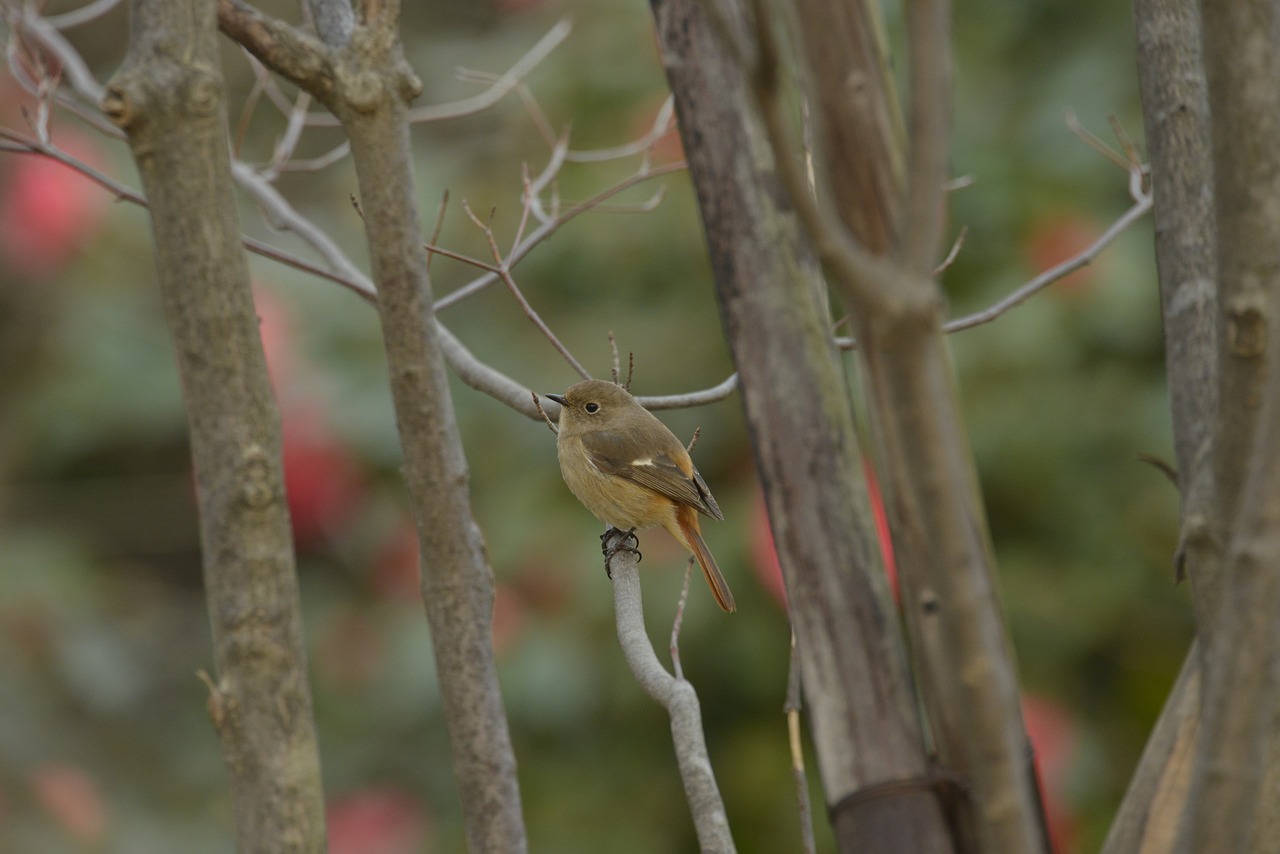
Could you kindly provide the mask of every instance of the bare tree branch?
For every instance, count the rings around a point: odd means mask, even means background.
[[[218,677],[211,685],[209,706],[230,775],[238,850],[323,851],[325,844],[324,805],[288,513],[284,495],[279,418],[268,379],[231,190],[225,109],[212,5],[199,1],[133,0],[130,13],[133,32],[127,61],[107,87],[102,110],[126,131],[150,202],[160,286],[182,376],[199,500],[202,554]]]
[[[309,243],[328,263],[320,265],[247,236],[242,236],[242,243],[249,251],[341,285],[371,304],[377,304],[377,293],[374,284],[346,255],[328,235],[303,216],[250,167],[234,161],[233,177],[280,226],[288,229]],[[451,368],[468,385],[532,419],[541,418],[529,401],[527,387],[481,361],[453,334],[436,320],[441,336],[441,348]],[[123,200],[145,207],[148,203],[141,194],[105,175],[52,144],[45,144],[0,127],[0,137],[8,141],[11,151],[47,156],[69,166]],[[636,398],[647,408],[655,410],[689,408],[723,400],[737,389],[737,374],[732,374],[720,383],[707,389],[687,393]],[[551,222],[558,228],[570,218],[593,208],[584,202]],[[531,235],[516,251],[526,255],[540,238]],[[466,263],[483,266],[482,262],[459,256]],[[610,188],[594,198],[604,197],[620,189]],[[557,413],[556,404],[548,402],[548,408]]]
[[[265,65],[306,90],[322,102],[327,103],[335,85],[332,54],[326,45],[311,34],[263,14],[241,0],[217,0],[219,26],[224,34],[247,49]]]
[[[643,690],[666,709],[671,721],[672,738],[687,801],[690,806],[701,851],[727,854],[736,851],[724,807],[706,747],[697,693],[690,683],[667,672],[658,659],[645,629],[637,557],[633,551],[616,550],[609,559],[608,565],[613,585],[618,638],[628,665]],[[613,535],[624,536],[615,530]]]
[[[794,150],[781,87],[779,47],[766,0],[753,0],[759,46],[759,64],[753,79],[755,94],[774,155],[777,174],[787,192],[797,215],[823,265],[855,288],[859,304],[866,305],[888,293],[902,293],[899,271],[883,259],[869,252],[838,225],[838,220],[825,196],[813,194],[804,160]]]
[[[1211,577],[1195,594],[1212,597],[1196,611],[1209,617],[1197,627],[1204,652],[1203,737],[1197,748],[1194,780],[1178,850],[1197,854],[1266,849],[1280,831],[1274,804],[1280,793],[1280,772],[1274,770],[1280,748],[1280,624],[1275,619],[1280,600],[1280,479],[1276,425],[1280,422],[1280,348],[1273,332],[1280,324],[1280,184],[1280,90],[1261,82],[1280,77],[1280,9],[1265,0],[1206,0],[1201,4],[1204,60],[1210,104],[1219,320],[1218,413],[1212,436],[1213,497],[1209,532],[1225,545],[1226,559],[1217,585]]]
[[[803,854],[816,854],[816,850],[808,779],[806,774],[802,741],[800,715],[802,708],[801,675],[800,671],[801,663],[793,631],[791,638],[791,649],[784,713],[787,725],[789,749],[793,782],[796,788],[797,808],[800,826]]]
[[[77,9],[58,15],[50,16],[45,19],[48,24],[58,30],[70,29],[96,20],[120,5],[121,0],[93,0],[93,1]]]
[[[986,309],[946,321],[943,326],[944,331],[950,333],[969,329],[994,320],[1045,288],[1093,262],[1111,243],[1134,223],[1152,210],[1152,197],[1150,193],[1144,193],[1089,246],[1080,252],[1038,275]]]
[[[815,140],[813,148],[820,188],[833,190],[821,194],[839,215],[828,218],[831,223],[844,223],[837,240],[848,243],[872,258],[894,257],[902,236],[895,233],[902,225],[907,147],[879,2],[832,3],[827,0],[796,0],[793,20],[798,42],[797,51],[808,67],[812,84],[804,96],[811,106]],[[917,93],[915,86],[930,85],[943,65],[923,76],[913,71],[913,106],[929,113],[931,124],[948,117],[934,110],[940,96],[945,109],[947,94]],[[757,37],[763,41],[765,17],[757,16]],[[910,56],[911,67],[930,60]],[[768,65],[762,55],[762,71]],[[857,156],[845,155],[856,149]]]
[[[97,106],[103,98],[104,90],[78,53],[65,38],[47,19],[41,18],[32,4],[23,4],[16,15],[9,15],[9,22],[21,36],[35,41],[58,57],[61,65],[61,75],[70,81],[76,92],[80,94],[87,103]],[[9,59],[16,78],[21,79],[25,76],[16,62],[16,57],[11,48]]]
[[[503,75],[495,79],[487,90],[471,97],[449,103],[413,108],[410,112],[410,121],[416,123],[443,121],[470,115],[489,109],[509,93],[567,38],[572,30],[572,23],[566,18],[559,21],[522,57]]]
[[[583,213],[596,208],[609,199],[640,183],[654,178],[681,171],[687,167],[681,162],[656,166],[644,172],[638,172],[583,201],[571,206],[553,217],[531,232],[506,255],[506,262],[509,268],[514,268],[532,249],[552,236],[565,224]],[[472,295],[500,279],[496,272],[489,272],[437,300],[437,309],[442,310]]]
[[[925,171],[905,179],[900,170],[901,135],[895,121],[896,99],[873,3],[844,4],[830,0],[800,0],[795,18],[812,83],[809,92],[822,122],[817,150],[821,188],[830,187],[836,217],[822,208],[809,209],[808,192],[794,175],[785,183],[853,320],[869,399],[867,407],[886,501],[919,691],[941,767],[968,780],[974,809],[961,815],[960,841],[972,834],[983,851],[1042,852],[1048,845],[1021,717],[1017,679],[994,583],[994,563],[971,450],[967,442],[942,324],[943,298],[931,278],[936,263],[946,155],[929,140],[910,140],[912,165]],[[933,43],[947,35],[948,3],[916,3],[908,14],[913,50],[933,51],[934,57],[912,57],[913,134],[946,124],[950,82],[946,48]],[[787,136],[779,116],[778,73],[767,74],[764,48],[757,88],[775,146]],[[761,15],[757,26],[762,46],[771,38]],[[848,97],[850,80],[859,80],[859,98]],[[899,229],[909,225],[922,233],[904,236]]]
[[[816,263],[778,189],[765,133],[757,119],[745,71],[717,33],[746,28],[742,6],[687,0],[664,0],[653,4],[660,44],[707,236],[721,309],[743,383],[743,401],[788,593],[788,607],[797,638],[808,711],[826,802],[842,849],[871,852],[952,851],[940,804],[926,791],[904,792],[901,797],[859,800],[856,793],[879,782],[921,777],[927,769],[903,648],[879,560],[841,364],[831,341],[829,315]],[[798,159],[788,165],[795,184],[808,193]],[[758,24],[769,30],[764,10],[757,4]],[[717,25],[710,10],[732,18]],[[779,170],[790,153],[777,153]],[[785,124],[774,109],[774,129]]]
[[[1199,623],[1209,622],[1220,587],[1221,537],[1210,534],[1213,498],[1212,436],[1218,405],[1217,364],[1216,223],[1213,213],[1212,165],[1206,81],[1201,56],[1201,30],[1198,4],[1192,0],[1137,0],[1133,5],[1141,98],[1151,167],[1156,261],[1159,274],[1174,445],[1180,487],[1182,524],[1174,560],[1178,579],[1189,566]],[[1104,845],[1103,854],[1128,854],[1135,851],[1171,854],[1189,795],[1200,726],[1204,650],[1198,641],[1190,650],[1138,764]]]
[[[464,201],[463,208],[469,218],[484,234],[494,259],[497,273],[526,316],[548,340],[557,351],[583,379],[590,379],[591,375],[572,354],[542,319],[524,296],[511,274],[509,266],[503,258],[493,233],[492,227],[480,220]]]
[[[948,0],[921,0],[905,4],[904,8],[907,26],[910,97],[909,107],[907,189],[903,221],[899,229],[902,239],[902,259],[908,274],[922,278],[931,276],[938,263],[943,223],[945,184],[949,175],[951,88],[951,10]]]

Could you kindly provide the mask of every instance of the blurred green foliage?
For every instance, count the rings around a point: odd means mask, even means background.
[[[153,280],[145,215],[104,202],[51,266],[32,273],[10,247],[0,292],[0,411],[0,851],[230,851],[232,837],[226,780],[196,671],[212,668],[179,385]],[[1141,223],[1093,265],[992,324],[954,336],[956,363],[1000,566],[1000,584],[1026,690],[1052,711],[1044,755],[1064,851],[1096,849],[1184,652],[1191,629],[1185,592],[1171,585],[1178,496],[1161,475],[1135,461],[1139,451],[1169,456],[1169,431],[1150,226]],[[252,265],[289,445],[310,664],[335,851],[461,851],[463,841],[416,573],[375,312],[339,287],[254,257]],[[597,550],[598,525],[562,487],[548,430],[455,383],[455,401],[471,467],[474,502],[500,585],[495,630],[533,850],[563,853],[695,851],[663,714],[632,682],[614,641],[610,594]],[[1101,135],[1111,113],[1139,137],[1130,25],[1125,4],[979,1],[958,8],[955,170],[974,184],[954,193],[950,223],[969,235],[945,281],[956,315],[984,306],[1093,237],[1127,206],[1126,177],[1065,128],[1068,108]],[[757,489],[739,403],[736,399],[663,417],[682,436],[704,428],[695,456],[729,519],[706,533],[739,598],[740,612],[726,618],[695,579],[681,643],[685,670],[700,692],[711,753],[742,852],[799,849],[783,715],[789,633],[782,610],[761,584]],[[688,178],[665,177],[666,200],[653,214],[593,213],[570,223],[516,269],[522,290],[589,370],[607,376],[609,331],[635,356],[637,393],[668,393],[711,386],[731,372]],[[455,66],[501,73],[562,15],[573,15],[574,33],[527,81],[557,133],[571,126],[574,149],[618,145],[647,131],[665,91],[645,5],[617,0],[454,2],[406,5],[404,35],[430,104],[474,94],[479,85],[455,80]],[[458,207],[463,198],[509,243],[520,213],[521,163],[540,170],[549,150],[514,95],[482,115],[415,129],[419,194],[428,222],[446,188],[453,196],[439,243],[486,260],[483,240]],[[481,357],[538,391],[558,391],[576,378],[498,285],[444,313],[444,320]],[[285,174],[279,188],[362,263],[362,226],[346,200],[356,186],[347,160],[322,172]],[[681,580],[679,551],[658,532],[644,537],[649,623],[664,649]],[[69,35],[103,80],[124,56],[126,19],[122,9]],[[566,202],[587,197],[632,170],[634,163],[567,167],[557,189]],[[87,140],[111,173],[133,180],[128,152],[61,115],[53,139]],[[242,141],[246,160],[266,161],[284,120],[260,103]],[[252,78],[239,52],[226,47],[234,126]],[[467,283],[478,271],[438,257],[432,269],[437,296]],[[0,200],[13,207],[28,158],[0,158]],[[242,212],[247,232],[305,255],[295,237],[270,231],[247,201]],[[298,156],[322,154],[340,139],[334,130],[308,132]],[[19,128],[16,87],[3,81],[0,117]],[[639,203],[655,190],[647,184],[622,197]],[[60,200],[79,177],[52,186]]]

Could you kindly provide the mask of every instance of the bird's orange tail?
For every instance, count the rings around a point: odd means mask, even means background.
[[[735,600],[724,577],[718,567],[715,560],[701,535],[696,512],[692,507],[682,506],[677,511],[677,524],[680,532],[671,531],[691,552],[699,564],[710,589],[719,606],[726,612],[733,612],[736,608]]]

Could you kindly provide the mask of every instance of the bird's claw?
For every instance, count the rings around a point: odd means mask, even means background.
[[[615,527],[610,527],[601,535],[602,553],[605,558],[605,566],[607,577],[612,578],[610,563],[613,556],[619,552],[629,552],[635,555],[638,564],[642,559],[642,555],[638,548],[638,539],[633,528],[624,531]]]

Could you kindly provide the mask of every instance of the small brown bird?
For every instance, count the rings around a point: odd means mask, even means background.
[[[600,520],[622,531],[662,526],[695,557],[719,606],[729,613],[736,609],[733,596],[701,534],[698,512],[719,520],[725,518],[683,445],[666,426],[642,406],[623,387],[604,380],[589,380],[572,385],[563,395],[545,395],[562,405],[557,443],[560,466],[566,484],[584,506]]]

